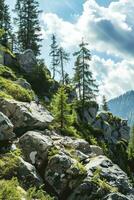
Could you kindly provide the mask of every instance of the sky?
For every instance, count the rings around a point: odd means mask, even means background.
[[[42,57],[44,58],[47,65],[50,66],[50,59],[48,55],[50,50],[49,46],[51,42],[51,36],[54,32],[56,34],[59,45],[64,47],[66,51],[70,53],[71,58],[72,53],[78,49],[78,45],[84,36],[85,41],[89,43],[89,48],[92,54],[92,60],[90,63],[90,67],[99,85],[99,102],[104,94],[108,100],[120,95],[129,90],[134,90],[134,83],[133,79],[134,75],[134,25],[133,15],[134,5],[134,0],[65,0],[40,0],[40,6],[42,13],[40,17],[40,21],[42,29],[42,39],[43,37],[42,46]],[[73,73],[72,69],[73,67],[73,59],[66,66],[66,70],[71,76]],[[7,0],[7,2],[10,6],[11,10],[14,6],[15,0]]]

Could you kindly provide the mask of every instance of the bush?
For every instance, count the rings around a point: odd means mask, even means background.
[[[27,192],[22,188],[21,188],[17,179],[18,178],[13,178],[10,180],[0,180],[0,200],[23,200],[21,199],[30,200],[34,200],[32,199],[41,200],[55,200],[51,197],[44,191],[42,189],[38,190],[35,188],[30,188]]]
[[[34,200],[32,199],[41,200],[53,200],[55,199],[51,197],[44,191],[42,189],[38,190],[35,188],[31,188],[27,191],[26,200]]]
[[[17,180],[18,179],[13,178],[12,180],[0,180],[0,199],[3,200],[22,200],[22,196],[18,188],[19,184]]]
[[[0,155],[0,178],[3,178],[8,179],[14,177],[12,176],[16,176],[17,170],[19,168],[20,162],[19,158],[20,152],[20,150],[15,150],[17,151],[12,152],[2,155]]]
[[[10,80],[8,80],[4,78],[0,77],[0,86],[1,92],[4,92],[0,94],[2,95],[1,96],[5,97],[9,97],[9,98],[11,97],[16,100],[26,102],[31,102],[33,98],[33,92],[24,88],[23,88],[19,85]]]

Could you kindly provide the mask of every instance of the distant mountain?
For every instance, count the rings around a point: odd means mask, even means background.
[[[108,104],[110,111],[115,115],[116,115],[120,117],[128,120],[129,125],[133,125],[134,123],[134,91],[132,90],[133,91],[129,91],[122,95],[109,101]]]

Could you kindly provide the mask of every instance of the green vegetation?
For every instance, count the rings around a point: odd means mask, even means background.
[[[56,95],[54,95],[51,105],[52,113],[54,115],[55,121],[55,128],[59,130],[60,130],[61,133],[65,135],[76,136],[77,136],[77,133],[74,127],[73,128],[74,119],[75,121],[74,113],[71,113],[71,105],[67,102],[68,98],[66,93],[65,88],[63,85],[58,91]]]
[[[18,187],[19,187],[19,184],[16,178],[14,178],[10,180],[0,180],[0,199],[3,200],[14,200],[12,199],[17,200],[22,200],[23,195],[21,193]]]
[[[48,159],[50,159],[57,154],[59,154],[60,151],[59,150],[57,147],[52,147],[48,152]]]
[[[134,159],[134,125],[131,129],[130,138],[128,149],[128,158],[130,159]]]
[[[17,150],[16,151],[8,153],[4,155],[0,155],[0,179],[4,179],[2,178],[7,179],[7,178],[9,179],[16,175],[18,167],[19,167],[20,162],[19,158],[20,152],[21,151]]]
[[[13,99],[13,97],[9,95],[2,91],[0,91],[0,98],[9,99]]]
[[[17,0],[16,3],[15,8],[16,16],[15,21],[17,25],[17,36],[18,46],[20,49],[20,51],[24,51],[31,48],[37,57],[40,53],[40,46],[41,48],[40,41],[42,40],[40,37],[40,32],[41,30],[39,20],[38,18],[40,13],[39,6],[39,2],[35,0],[27,0],[23,1],[21,0]]]
[[[41,200],[54,200],[53,198],[49,196],[46,192],[41,189],[37,190],[36,188],[31,188],[27,191],[26,191],[21,187],[20,186],[18,181],[17,178],[13,178],[10,180],[0,180],[0,199],[3,200],[22,200],[24,198],[26,200],[34,200],[32,199]]]
[[[82,103],[82,110],[84,111],[85,102],[92,100],[90,99],[95,99],[96,95],[98,91],[98,87],[96,84],[94,78],[93,80],[92,72],[91,72],[89,63],[91,60],[91,55],[90,51],[86,46],[89,44],[82,41],[80,45],[79,43],[79,50],[73,54],[76,56],[75,71],[74,80],[75,86],[76,84],[76,89],[78,89],[79,93],[78,99],[80,99]]]
[[[55,76],[58,71],[57,67],[58,67],[59,62],[58,61],[58,47],[56,39],[56,37],[53,33],[51,40],[52,38],[52,44],[50,45],[51,49],[51,50],[49,54],[51,57],[51,65],[53,65],[49,68],[52,70],[52,76],[54,80]]]
[[[11,20],[9,10],[9,6],[7,5],[5,0],[1,0],[0,3],[0,29],[3,29],[4,31],[1,36],[0,43],[1,43],[5,46],[6,46],[7,48],[8,44],[9,35],[11,35],[12,29],[11,24]]]
[[[108,104],[105,96],[103,96],[102,105],[102,110],[105,111],[109,111]]]
[[[35,188],[30,188],[27,192],[26,196],[26,200],[34,200],[32,199],[41,200],[53,200],[55,199],[51,197],[43,190],[42,189],[38,190]]]
[[[84,165],[82,164],[78,161],[71,167],[73,168],[77,168],[79,171],[79,175],[86,175],[87,173]]]
[[[112,193],[117,192],[118,192],[118,188],[111,186],[105,179],[101,179],[101,169],[99,168],[97,169],[96,170],[93,175],[92,180],[92,182],[96,184],[103,189],[109,192],[114,192]]]
[[[58,50],[58,56],[59,54],[58,59],[58,61],[60,66],[61,78],[62,85],[66,84],[65,83],[65,65],[64,67],[65,62],[68,62],[69,60],[69,54],[65,52],[65,51],[61,46]]]
[[[29,90],[27,90],[24,88],[23,88],[19,85],[10,80],[8,80],[4,78],[0,77],[0,88],[2,93],[0,93],[0,96],[3,97],[7,97],[11,98],[11,97],[16,100],[26,102],[31,102],[33,98],[33,92]]]
[[[15,74],[10,68],[6,66],[0,65],[0,77],[1,75],[4,79],[5,78],[13,80],[16,80],[17,78]]]
[[[31,84],[32,88],[37,95],[41,98],[46,95],[46,96],[51,97],[53,93],[57,90],[57,83],[52,79],[51,78],[49,70],[48,70],[43,61],[39,61],[41,62],[38,62],[37,66],[35,66],[34,71],[33,69],[32,73],[23,73],[24,78]]]

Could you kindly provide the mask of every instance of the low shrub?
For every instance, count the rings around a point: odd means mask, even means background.
[[[20,155],[18,150],[17,150],[13,152],[12,152],[2,155],[0,155],[0,179],[9,179],[13,177],[14,176],[16,176],[17,170],[18,169],[20,164],[19,155]]]
[[[18,189],[19,185],[19,184],[16,178],[14,178],[10,180],[0,180],[0,199],[3,200],[22,200],[22,196],[20,190]]]
[[[51,195],[49,195],[44,191],[42,189],[38,190],[35,188],[31,188],[27,191],[26,200],[31,200],[35,199],[38,200],[53,200],[55,199],[49,196]]]

